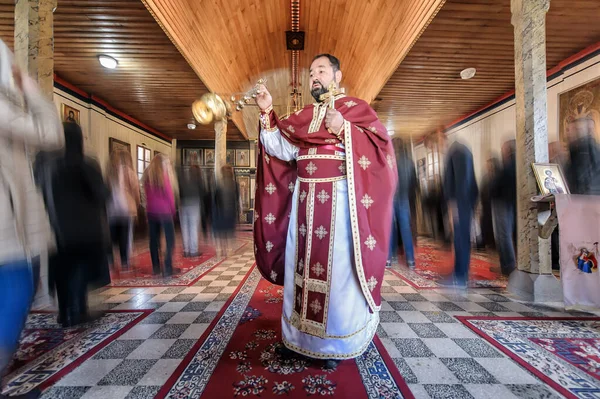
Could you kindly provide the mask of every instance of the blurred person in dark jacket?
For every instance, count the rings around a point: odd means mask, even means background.
[[[515,237],[516,225],[516,144],[516,140],[511,140],[503,144],[502,150],[503,166],[502,170],[495,181],[492,190],[492,202],[494,229],[496,244],[500,259],[500,270],[496,267],[489,268],[495,272],[500,272],[504,275],[508,276],[516,267],[516,258],[514,241]]]
[[[390,244],[390,262],[397,256],[397,248],[398,240],[396,235],[398,231],[402,241],[407,266],[411,268],[415,268],[415,259],[411,219],[412,219],[411,210],[415,200],[417,186],[416,173],[414,165],[407,143],[398,138],[393,140],[394,147],[396,154],[396,160],[398,175],[398,182],[393,204],[393,215],[392,238]]]
[[[487,248],[495,248],[495,241],[493,224],[492,201],[491,192],[494,182],[501,170],[501,166],[499,160],[496,158],[489,158],[486,164],[486,175],[482,184],[480,193],[481,197],[481,232],[484,244]]]
[[[100,168],[97,162],[84,156],[82,131],[76,123],[64,122],[65,154],[49,153],[39,153],[36,159],[36,177],[42,190],[50,219],[56,237],[57,251],[49,260],[49,286],[56,289],[59,307],[59,322],[65,327],[71,327],[90,320],[87,303],[87,287],[97,288],[110,283],[107,252],[110,243],[110,239],[106,207],[110,193],[103,180]]]
[[[583,117],[572,121],[568,130],[569,136],[568,138],[569,142],[568,147],[570,159],[565,168],[565,175],[569,189],[572,194],[594,195],[600,195],[600,150],[595,139],[595,129],[600,127],[596,127],[592,118]]]
[[[216,186],[214,195],[212,225],[215,236],[217,240],[218,254],[225,257],[229,251],[229,246],[234,235],[237,223],[240,213],[240,207],[239,188],[234,176],[234,172],[231,166],[227,165],[222,167],[221,172],[221,177]]]
[[[110,190],[110,198],[107,208],[112,244],[118,246],[119,250],[122,270],[125,271],[129,270],[129,265],[130,243],[132,239],[134,221],[137,216],[137,211],[140,204],[140,191],[139,182],[133,167],[131,156],[128,151],[120,150],[116,150],[111,153],[108,169],[108,183]],[[109,252],[109,257],[112,262],[113,256],[112,245]]]
[[[180,200],[180,207],[179,211],[182,237],[184,252],[184,257],[195,257],[200,255],[198,247],[198,236],[200,225],[202,198],[204,194],[201,170],[197,164],[193,164],[189,167],[184,169],[179,169],[178,176]]]
[[[34,80],[19,70],[14,63],[13,55],[4,42],[0,41],[0,249],[0,376],[4,376],[15,352],[38,284],[40,257],[53,247],[52,232],[42,198],[35,185],[29,155],[40,150],[58,150],[64,145],[64,135],[54,103],[43,96]],[[13,396],[10,398],[36,398],[42,393],[35,389],[24,395]]]
[[[473,213],[478,197],[478,189],[475,177],[472,152],[462,143],[455,141],[447,150],[444,172],[444,182],[443,186],[445,198],[448,204],[448,211],[451,217],[453,227],[455,262],[453,281],[447,280],[445,284],[454,284],[460,288],[466,288],[468,281],[471,250],[471,228]],[[444,133],[439,134],[440,147],[449,145]]]

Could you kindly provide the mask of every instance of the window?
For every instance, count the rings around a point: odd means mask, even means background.
[[[424,192],[428,192],[436,187],[440,183],[441,167],[441,161],[442,157],[440,154],[438,145],[434,142],[426,142],[425,149],[426,147],[426,157],[421,159],[418,164],[419,172],[419,176],[421,188]]]
[[[137,145],[137,168],[138,180],[142,178],[144,172],[149,165],[151,160],[151,150],[147,148]]]

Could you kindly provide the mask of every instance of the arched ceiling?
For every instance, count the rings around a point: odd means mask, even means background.
[[[291,29],[290,2],[278,0],[231,0],[224,2],[188,0],[142,0],[208,88],[216,93],[232,93],[247,90],[261,77],[267,77],[267,86],[273,91],[275,103],[285,109],[291,76],[289,51],[286,50],[285,31]],[[443,3],[443,0],[379,0],[363,1],[341,0],[312,0],[300,2],[300,30],[306,32],[305,49],[301,52],[300,65],[301,82],[306,85],[308,67],[313,56],[325,52],[334,54],[341,60],[344,77],[343,84],[348,93],[371,102],[408,52],[412,45]],[[233,122],[251,137],[256,136],[256,108],[247,107],[242,114],[233,114]],[[303,91],[305,102],[313,102],[306,86]]]

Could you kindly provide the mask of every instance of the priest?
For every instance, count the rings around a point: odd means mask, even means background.
[[[339,60],[331,54],[315,56],[310,69],[311,93],[316,102],[284,118],[279,118],[273,110],[272,97],[264,85],[259,86],[256,102],[261,110],[254,237],[257,264],[264,277],[275,284],[284,285],[282,337],[286,349],[309,357],[326,360],[326,368],[335,368],[339,361],[359,356],[368,348],[378,326],[381,300],[380,294],[389,248],[392,203],[397,177],[396,164],[390,137],[374,111],[365,101],[345,95],[339,87],[342,77]]]

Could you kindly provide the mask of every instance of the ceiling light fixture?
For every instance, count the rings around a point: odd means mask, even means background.
[[[461,71],[460,75],[463,80],[467,80],[472,78],[474,77],[476,73],[476,69],[474,68],[467,68],[462,71]]]
[[[189,123],[188,125],[187,123],[187,127],[189,130],[193,130],[196,129],[196,125],[193,123]]]
[[[105,55],[99,55],[98,58],[99,61],[102,66],[109,69],[114,69],[118,66],[118,62],[115,58]]]

